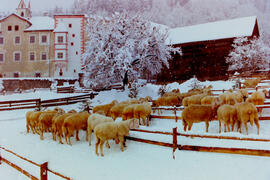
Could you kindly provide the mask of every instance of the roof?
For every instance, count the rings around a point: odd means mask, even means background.
[[[247,36],[251,36],[253,32],[256,23],[257,17],[255,16],[250,16],[252,17],[247,17],[234,19],[230,20],[226,20],[214,22],[202,24],[190,26],[175,28],[169,30],[169,33],[166,44],[181,44],[185,43],[202,41],[211,40],[224,39],[238,37]]]
[[[65,24],[60,22],[61,23],[58,23],[56,28],[55,28],[54,32],[68,32],[67,28],[66,28]]]
[[[24,31],[34,31],[49,30],[53,30],[54,28],[54,19],[50,17],[44,16],[35,16],[37,17],[32,17],[30,20],[30,21],[32,24],[32,26],[31,26]]]
[[[32,24],[29,20],[20,16],[15,13],[13,13],[9,15],[1,19],[0,18],[0,22],[1,22],[7,19],[11,16],[15,16],[20,19],[26,22],[30,25]]]

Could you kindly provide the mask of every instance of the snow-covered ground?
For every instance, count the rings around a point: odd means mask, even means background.
[[[100,179],[122,180],[126,179],[135,180],[147,180],[151,179],[162,180],[166,179],[201,180],[219,179],[220,180],[238,180],[242,179],[249,180],[270,180],[270,172],[268,168],[270,165],[270,157],[265,157],[229,154],[225,154],[201,152],[183,151],[176,150],[174,159],[170,148],[136,142],[127,140],[127,148],[121,153],[120,146],[110,141],[111,149],[104,148],[104,157],[99,157],[95,155],[94,140],[92,137],[92,145],[90,148],[85,140],[85,132],[80,132],[80,137],[81,141],[76,141],[75,138],[71,138],[72,146],[53,141],[50,133],[45,133],[45,140],[41,141],[38,135],[30,133],[26,134],[25,113],[29,110],[17,110],[15,111],[6,111],[0,112],[0,145],[17,153],[22,156],[40,164],[48,161],[50,169],[77,180]],[[247,142],[231,140],[222,140],[178,137],[178,142],[182,145],[195,145],[221,147],[233,147],[270,150],[270,146],[269,142]],[[70,94],[58,94],[47,91],[39,91],[35,93],[31,92],[27,93],[0,96],[0,101],[11,100],[36,98],[47,99],[71,96]],[[149,127],[140,126],[140,129],[163,131],[172,131],[172,128],[177,127],[178,132],[183,132],[183,128],[181,120],[176,123],[174,120],[158,119],[152,119]],[[128,99],[128,91],[123,91],[112,90],[101,92],[92,100],[92,105],[109,103],[114,99],[120,101]],[[256,135],[256,127],[249,126],[249,136],[245,135],[245,131],[241,134],[237,132],[223,133],[221,135],[244,137],[265,138],[270,139],[270,121],[260,121],[260,135]],[[32,174],[39,177],[39,169],[32,165],[21,160],[2,150],[0,155],[13,162]],[[28,178],[4,163],[0,167],[0,179],[11,180],[24,179]],[[218,135],[218,121],[212,121],[209,127],[209,133],[205,133],[205,123],[200,123],[194,124],[190,133],[195,134],[199,134]],[[131,131],[129,136],[172,143],[172,136],[164,135],[149,134]],[[139,97],[151,96],[156,100],[159,86],[149,84],[139,90]],[[210,82],[206,81],[201,83],[201,85],[213,85],[213,89],[229,89],[234,85],[234,81],[222,81]],[[190,80],[182,84],[174,83],[167,86],[171,89],[179,88],[181,92],[185,92],[191,88],[192,81]],[[78,109],[80,104],[73,104],[75,105],[64,106],[64,110]],[[49,180],[56,180],[62,179],[49,173]],[[163,112],[167,115],[173,114],[170,112]],[[117,121],[122,120],[118,117]]]

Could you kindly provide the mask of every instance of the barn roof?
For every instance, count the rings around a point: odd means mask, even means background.
[[[167,39],[167,44],[181,44],[185,43],[202,41],[213,40],[224,39],[237,37],[248,36],[252,36],[257,20],[256,22],[257,18],[256,16],[250,16],[252,17],[247,17],[228,20],[219,21],[208,23],[190,26],[175,28],[169,30],[169,35]]]

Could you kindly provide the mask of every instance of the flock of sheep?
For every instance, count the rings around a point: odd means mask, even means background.
[[[151,115],[152,107],[167,106],[178,106],[182,105],[185,107],[182,113],[182,121],[185,131],[191,129],[193,123],[202,122],[206,122],[206,132],[208,132],[209,122],[217,117],[219,124],[219,132],[221,132],[221,123],[223,123],[225,132],[234,130],[234,125],[237,124],[237,130],[241,131],[241,124],[243,123],[248,135],[248,129],[247,124],[249,121],[251,125],[256,124],[257,128],[257,132],[259,135],[259,124],[256,105],[264,104],[266,91],[257,91],[250,95],[246,89],[240,89],[234,92],[230,90],[223,93],[218,96],[214,96],[211,90],[212,86],[199,89],[194,89],[190,90],[186,93],[180,93],[179,89],[174,89],[173,91],[165,93],[164,95],[156,100],[152,100],[149,96],[145,98],[135,99],[131,99],[127,101],[119,102],[115,100],[108,104],[94,106],[91,114],[85,111],[81,112],[77,112],[73,110],[66,112],[62,109],[57,107],[52,110],[40,111],[30,111],[26,113],[26,123],[27,133],[31,131],[40,135],[40,140],[44,139],[43,132],[51,132],[54,140],[58,139],[59,143],[63,144],[62,137],[64,137],[67,144],[72,145],[70,139],[76,131],[75,139],[79,142],[79,130],[86,130],[86,139],[91,147],[91,136],[93,131],[95,138],[95,146],[96,154],[99,155],[98,148],[99,147],[101,156],[104,156],[103,151],[104,142],[109,149],[108,140],[114,140],[117,145],[120,141],[120,150],[124,151],[125,142],[124,137],[128,135],[131,128],[135,128],[142,124],[148,126]],[[251,85],[258,84],[258,81],[250,80]],[[115,121],[117,117],[122,117],[122,121]]]
[[[76,131],[76,140],[79,141],[79,130],[86,130],[86,141],[88,141],[91,147],[91,136],[93,130],[95,137],[96,154],[99,155],[98,151],[98,147],[100,147],[100,153],[103,157],[103,144],[106,142],[107,147],[109,148],[108,140],[114,139],[117,144],[120,142],[120,148],[122,152],[125,146],[124,137],[129,135],[129,130],[138,126],[141,122],[145,125],[149,124],[149,120],[151,113],[151,106],[148,101],[150,100],[148,96],[139,100],[131,99],[127,101],[119,102],[119,103],[115,100],[108,104],[95,106],[91,114],[85,111],[81,112],[77,112],[73,110],[66,112],[62,109],[57,107],[52,110],[40,111],[28,111],[26,114],[26,122],[27,134],[31,130],[33,134],[38,133],[42,141],[44,139],[43,134],[45,132],[51,132],[54,140],[58,139],[59,143],[63,144],[62,137],[65,137],[66,143],[72,145],[70,139]],[[117,122],[114,120],[118,117],[122,117],[123,121]]]

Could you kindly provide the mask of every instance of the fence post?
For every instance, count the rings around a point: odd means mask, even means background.
[[[176,106],[174,106],[175,121],[177,122],[178,120],[176,112]]]
[[[177,147],[177,128],[175,128],[177,127],[173,128],[173,159],[175,159],[175,155],[174,152],[176,151]]]
[[[44,162],[46,163],[41,164],[40,171],[40,180],[48,180],[47,174],[48,166],[48,162]]]
[[[41,109],[41,99],[39,99],[36,101],[36,105],[39,112]]]
[[[0,152],[0,166],[2,164],[2,160],[1,151]]]

